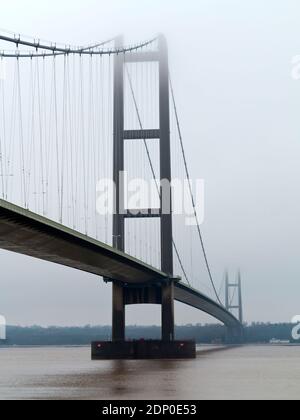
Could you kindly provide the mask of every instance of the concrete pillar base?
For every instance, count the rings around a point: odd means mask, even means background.
[[[125,341],[125,313],[124,294],[124,290],[122,286],[116,283],[113,283],[113,300],[112,304],[113,308],[112,319],[112,340],[117,342],[121,341]]]
[[[196,344],[192,341],[175,341],[171,342],[155,341],[148,341],[140,340],[142,341],[122,342],[92,342],[92,360],[134,360],[157,359],[196,359]]]
[[[174,284],[171,280],[170,284],[162,285],[162,340],[165,342],[170,342],[174,341],[175,337],[175,333],[174,310]]]

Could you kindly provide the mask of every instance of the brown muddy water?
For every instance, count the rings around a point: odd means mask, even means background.
[[[91,362],[89,348],[0,348],[0,399],[57,399],[126,400],[143,399],[150,400],[165,399],[169,400],[192,399],[202,400],[233,399],[300,399],[300,347],[278,346],[248,346],[228,349],[212,349],[202,348],[196,360],[182,361],[107,361]]]

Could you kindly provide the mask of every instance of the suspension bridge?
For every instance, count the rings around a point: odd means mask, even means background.
[[[185,354],[183,348],[190,343],[176,343],[174,329],[174,300],[198,309],[216,318],[227,326],[231,340],[238,342],[242,335],[241,283],[231,284],[226,277],[226,301],[223,305],[212,274],[200,226],[200,216],[197,210],[195,192],[191,181],[176,101],[169,70],[167,41],[162,35],[140,44],[125,46],[122,37],[86,46],[64,45],[9,33],[0,33],[0,248],[91,273],[103,278],[105,283],[112,283],[113,296],[112,325],[112,343],[95,343],[93,349],[95,357],[128,355],[125,330],[125,309],[128,304],[160,304],[162,309],[162,342],[155,345],[160,356],[179,357]],[[174,212],[174,180],[187,181],[187,193],[182,199],[190,210],[188,227],[185,212]],[[151,200],[143,194],[137,180],[143,180],[145,185],[152,185]],[[124,187],[124,177],[132,184],[131,198]],[[233,304],[234,294],[230,297],[230,290],[238,288],[238,304]]]

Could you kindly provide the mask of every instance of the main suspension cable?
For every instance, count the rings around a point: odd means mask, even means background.
[[[97,48],[113,41],[111,40],[107,41],[90,46],[81,48],[64,47],[59,47],[54,43],[50,43],[50,45],[44,44],[39,41],[35,41],[33,42],[24,40],[20,36],[16,37],[8,36],[0,34],[0,40],[15,44],[18,49],[20,44],[21,45],[36,49],[36,53],[30,52],[23,52],[19,51],[13,52],[6,52],[4,51],[0,52],[0,57],[9,58],[25,58],[46,57],[56,55],[74,54],[81,55],[106,55],[121,54],[138,50],[150,45],[156,41],[158,37],[155,37],[150,40],[137,44],[121,48],[111,48],[96,50]],[[46,51],[51,51],[51,53],[44,52]]]
[[[135,110],[136,110],[138,120],[139,124],[141,130],[143,130],[143,126],[139,109],[134,91],[132,82],[127,66],[125,66],[126,68],[126,72],[128,79],[131,93],[133,98]],[[158,194],[160,199],[161,199],[161,195],[155,171],[150,152],[146,139],[144,137],[143,142],[146,150],[147,156],[149,162],[152,175],[155,181]],[[190,287],[192,285],[191,284],[189,280],[181,258],[179,252],[178,248],[175,242],[173,237],[172,236],[172,241],[175,252],[182,271],[187,282]]]
[[[205,247],[198,216],[194,197],[190,180],[191,180],[187,163],[186,155],[183,142],[183,138],[180,124],[179,119],[173,86],[171,79],[169,76],[170,83],[170,87],[172,99],[175,115],[176,121],[180,142],[181,149],[185,168],[186,176],[187,176],[192,203],[194,214],[197,226],[197,229],[201,245],[204,257],[205,263],[208,273],[214,292],[219,303],[223,306],[217,291],[213,278],[211,269],[209,263],[207,253]]]

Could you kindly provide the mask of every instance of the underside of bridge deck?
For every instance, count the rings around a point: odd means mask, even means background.
[[[112,280],[116,279],[124,286],[140,286],[145,292],[145,287],[159,286],[163,284],[167,284],[170,280],[167,275],[111,247],[42,217],[0,199],[0,248],[10,251],[73,268],[100,276]],[[214,301],[200,292],[191,288],[177,280],[174,285],[174,299],[178,301],[203,311],[219,320],[229,327],[240,327],[240,323],[231,313]],[[149,294],[149,303],[154,303],[153,298]],[[135,299],[131,291],[131,299]],[[134,300],[130,303],[140,303]]]
[[[142,284],[164,282],[168,281],[168,276],[136,259],[105,244],[43,217],[4,201],[0,199],[0,248],[73,268],[127,284]]]

